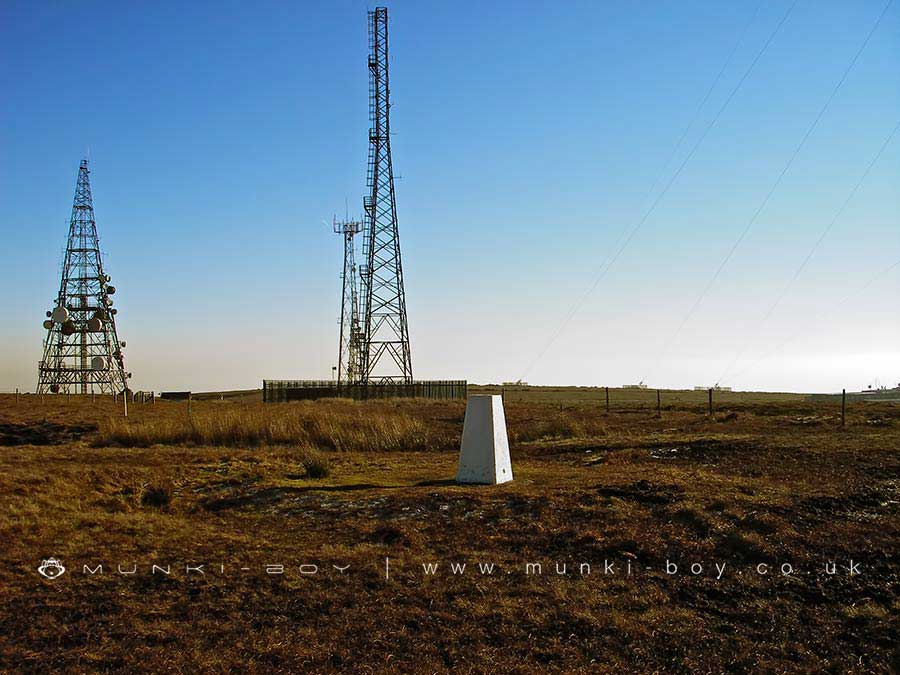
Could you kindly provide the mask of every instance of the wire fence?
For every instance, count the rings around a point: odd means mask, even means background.
[[[263,402],[272,403],[333,397],[361,400],[391,398],[465,399],[467,395],[467,380],[444,380],[414,381],[410,383],[389,383],[364,385],[342,383],[331,380],[263,380]]]

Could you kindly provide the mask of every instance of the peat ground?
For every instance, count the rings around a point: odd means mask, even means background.
[[[8,671],[98,672],[892,672],[900,657],[900,405],[852,403],[843,430],[838,406],[789,395],[727,400],[706,416],[703,400],[672,400],[658,417],[654,407],[626,402],[607,414],[601,402],[555,395],[544,401],[518,402],[510,395],[506,406],[516,481],[496,487],[458,487],[453,481],[464,408],[463,402],[403,401],[324,401],[268,406],[248,400],[169,402],[132,406],[127,422],[112,401],[0,396],[0,665]],[[61,578],[44,579],[36,568],[53,555],[67,568]]]

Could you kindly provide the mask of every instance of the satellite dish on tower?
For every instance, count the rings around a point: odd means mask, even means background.
[[[127,381],[124,376],[124,359],[113,355],[120,348],[113,315],[112,298],[117,289],[110,286],[111,277],[104,271],[93,207],[87,159],[81,161],[72,209],[72,216],[66,224],[69,234],[60,274],[60,290],[58,295],[49,299],[47,317],[51,321],[43,340],[43,356],[38,365],[38,393],[77,391],[81,393],[91,390],[107,394],[128,391]]]

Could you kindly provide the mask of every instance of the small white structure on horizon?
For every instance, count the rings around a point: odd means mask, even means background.
[[[457,476],[457,483],[498,484],[513,480],[503,402],[501,395],[469,395],[467,403]]]

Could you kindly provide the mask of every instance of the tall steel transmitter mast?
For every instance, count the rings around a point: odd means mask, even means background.
[[[360,271],[363,322],[359,354],[358,378],[362,384],[376,383],[411,382],[413,377],[408,329],[390,145],[390,105],[388,35],[388,8],[379,7],[369,13],[369,108],[370,120],[367,183],[369,193],[364,199],[364,232],[363,253],[364,265]]]
[[[112,296],[116,291],[103,267],[93,208],[87,160],[83,160],[79,169],[58,296],[53,309],[48,312],[44,327],[47,331],[42,359],[39,364],[38,393],[100,393],[111,394],[126,391],[129,374],[124,371],[124,341],[120,342],[117,334]]]
[[[358,286],[359,273],[355,259],[355,236],[362,231],[362,222],[354,220],[339,221],[335,218],[333,222],[333,231],[343,236],[344,248],[342,279],[342,297],[339,346],[338,373],[338,383],[354,384],[359,382],[360,378],[358,373],[361,332],[359,311]]]

